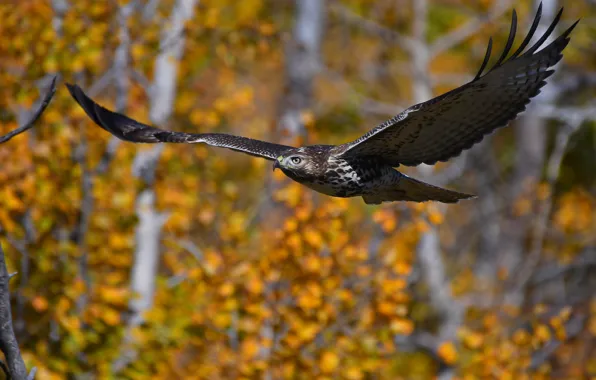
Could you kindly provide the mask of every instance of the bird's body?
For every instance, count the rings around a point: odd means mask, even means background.
[[[450,203],[473,196],[441,188],[413,179],[401,173],[375,156],[351,157],[342,158],[340,154],[346,146],[314,145],[288,150],[276,159],[274,169],[279,167],[286,176],[318,192],[331,196],[343,198],[361,196],[367,204],[378,204],[384,201],[394,200],[425,201],[431,193],[434,200]],[[308,169],[300,168],[296,171],[289,165],[281,165],[280,161],[291,157],[304,159]]]
[[[394,169],[400,165],[411,166],[447,161],[482,140],[484,136],[506,125],[525,109],[530,100],[538,94],[554,71],[549,69],[562,59],[562,52],[569,42],[569,36],[577,22],[572,25],[543,49],[538,50],[552,33],[560,19],[562,10],[535,44],[526,49],[538,27],[542,9],[540,5],[529,32],[516,51],[508,57],[514,41],[517,28],[517,15],[513,12],[510,34],[503,52],[491,69],[484,73],[491,54],[492,38],[489,42],[485,58],[478,73],[472,81],[433,99],[413,106],[374,128],[356,140],[340,145],[312,145],[299,148],[221,133],[194,133],[172,132],[147,125],[102,107],[86,96],[78,86],[67,85],[72,95],[96,124],[122,140],[147,143],[203,143],[213,146],[226,148],[274,161],[274,169],[279,168],[290,178],[318,192],[335,197],[361,197],[368,204],[402,200],[419,202],[431,200],[453,203],[473,196],[433,186],[407,176]]]
[[[313,145],[299,148],[295,151],[288,151],[285,155],[300,154],[313,158],[312,170],[306,171],[294,171],[286,167],[279,168],[290,178],[314,190],[327,195],[338,197],[351,197],[365,194],[372,188],[379,185],[383,182],[397,182],[398,177],[392,173],[399,173],[391,167],[384,164],[374,157],[339,158],[335,153],[335,147],[327,145]]]

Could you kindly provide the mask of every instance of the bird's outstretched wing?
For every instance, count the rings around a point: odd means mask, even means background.
[[[121,114],[109,110],[101,106],[88,97],[78,85],[66,84],[72,96],[94,122],[99,126],[122,140],[139,143],[204,143],[208,145],[230,149],[270,160],[274,160],[292,147],[233,135],[218,133],[190,133],[167,131],[141,123]]]
[[[513,10],[510,33],[505,49],[496,63],[486,74],[482,75],[490,57],[492,45],[492,38],[489,42],[484,61],[476,77],[470,82],[438,97],[411,107],[352,142],[337,147],[337,154],[345,156],[377,156],[393,166],[403,165],[414,166],[422,163],[429,164],[448,160],[482,140],[484,136],[499,127],[505,126],[519,114],[546,83],[545,81],[554,71],[548,69],[562,59],[562,52],[569,42],[569,35],[577,23],[576,22],[545,48],[536,52],[552,33],[560,19],[563,9],[561,9],[552,23],[536,43],[524,52],[537,28],[541,17],[542,5],[540,5],[530,30],[518,49],[508,58],[516,33],[517,17]]]

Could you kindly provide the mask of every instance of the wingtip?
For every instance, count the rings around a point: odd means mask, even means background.
[[[505,47],[501,55],[497,61],[490,70],[492,70],[500,66],[504,62],[512,47],[516,36],[517,30],[517,12],[513,8],[509,35]]]
[[[581,18],[579,18],[563,33],[563,35],[568,36],[575,28],[581,20]]]
[[[78,85],[65,82],[65,87],[66,85],[67,89],[73,98],[80,104],[81,104],[80,97],[79,93],[83,91],[82,90]]]
[[[559,22],[561,18],[563,11],[563,7],[561,7],[553,20],[547,29],[544,33],[535,44],[524,53],[523,56],[530,56],[534,54],[544,43],[549,37],[552,33]]]
[[[458,194],[458,199],[456,199],[453,203],[457,204],[461,202],[462,201],[473,200],[477,198],[478,198],[478,196],[473,194],[461,193]]]
[[[110,131],[103,124],[97,115],[96,107],[97,103],[87,96],[80,86],[75,84],[65,83],[65,85],[73,98],[91,119],[99,126],[103,129]]]
[[[485,56],[482,63],[480,68],[473,80],[474,81],[478,80],[480,78],[488,63],[491,55],[493,42],[492,35],[489,39],[487,46],[487,49],[485,53]]]

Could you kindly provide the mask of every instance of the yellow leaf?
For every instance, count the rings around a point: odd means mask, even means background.
[[[359,380],[363,378],[363,374],[361,369],[357,366],[350,366],[345,370],[344,375],[346,379],[351,380]]]
[[[303,125],[307,128],[311,127],[314,125],[315,117],[314,113],[311,111],[303,111],[300,116],[301,116],[302,121]]]
[[[316,230],[312,228],[307,228],[304,232],[304,237],[308,244],[315,248],[319,248],[321,247],[323,243],[323,239],[319,231]]]
[[[466,346],[472,349],[477,349],[481,347],[483,343],[484,339],[483,335],[477,332],[470,332],[464,337],[463,341]]]
[[[396,318],[391,321],[390,327],[391,331],[397,334],[408,335],[412,334],[414,330],[414,325],[412,321],[407,319],[400,318]]]
[[[411,264],[401,260],[398,260],[394,265],[394,269],[395,273],[396,273],[403,276],[407,275],[411,273],[412,268]]]
[[[430,222],[435,225],[439,225],[443,223],[444,219],[444,215],[440,212],[438,211],[434,211],[430,213],[428,217]]]
[[[246,285],[248,291],[254,294],[261,294],[264,288],[264,284],[262,280],[258,277],[256,276],[252,276],[249,280]]]
[[[458,359],[458,356],[457,351],[453,343],[451,342],[444,342],[439,346],[438,350],[438,354],[445,362],[445,363],[450,365],[455,363]]]
[[[108,286],[102,286],[98,291],[101,299],[111,304],[120,304],[124,305],[127,300],[128,290],[125,288],[114,287]]]
[[[390,315],[394,314],[395,310],[395,305],[392,303],[387,301],[383,301],[379,303],[378,308],[379,312],[382,314],[386,315]]]
[[[249,358],[253,358],[254,357],[258,354],[259,350],[259,345],[256,339],[254,338],[248,338],[242,342],[242,347],[241,347],[243,355],[244,355]]]
[[[101,313],[101,318],[107,325],[111,326],[115,326],[119,324],[120,322],[120,315],[116,310],[109,308],[108,308]]]
[[[422,220],[419,220],[415,222],[416,228],[418,231],[419,232],[423,233],[428,231],[429,230],[429,226],[426,222]]]
[[[284,230],[288,232],[292,232],[298,229],[298,222],[296,219],[292,218],[288,218],[284,223]]]
[[[397,224],[395,219],[394,217],[390,217],[386,219],[381,223],[381,227],[385,233],[389,233],[395,230]]]
[[[539,342],[544,343],[550,340],[551,338],[551,334],[550,330],[546,325],[542,324],[537,326],[535,330],[534,335],[538,340]]]
[[[225,282],[219,289],[219,294],[223,297],[228,297],[234,293],[234,284],[233,284],[230,282]]]
[[[512,339],[514,343],[520,346],[524,346],[530,343],[530,336],[528,332],[526,330],[522,329],[518,329],[513,335]]]
[[[218,270],[222,264],[222,260],[218,254],[212,251],[208,251],[205,255],[205,259],[203,264],[203,268],[205,269],[206,274],[211,275],[218,271]]]
[[[321,355],[320,364],[321,371],[325,373],[330,373],[336,370],[339,364],[339,357],[334,353],[330,351],[326,351]]]
[[[318,325],[313,323],[312,324],[308,324],[304,326],[300,326],[297,332],[298,337],[304,341],[308,341],[313,340],[319,330]]]

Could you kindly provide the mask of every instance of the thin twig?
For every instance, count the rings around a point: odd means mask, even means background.
[[[535,286],[539,286],[547,283],[559,277],[565,276],[572,271],[589,269],[592,267],[596,267],[596,249],[586,249],[572,262],[565,265],[561,265],[558,263],[554,263],[550,265],[544,266],[535,271],[531,278],[530,285]]]
[[[30,372],[28,376],[27,375],[27,380],[34,380],[35,376],[37,372],[37,367],[33,367]]]
[[[515,288],[520,294],[524,294],[520,290],[526,286],[531,278],[540,260],[549,218],[552,208],[552,195],[550,195],[542,202],[537,220],[537,227],[533,237],[531,250],[529,255],[520,272]],[[570,138],[583,122],[583,119],[577,119],[572,123],[562,126],[557,135],[555,146],[547,165],[547,183],[552,187],[558,179],[560,167]]]
[[[433,58],[442,53],[450,49],[474,35],[488,23],[494,21],[505,13],[509,8],[512,2],[513,1],[505,1],[501,0],[496,2],[492,9],[487,14],[469,21],[458,28],[436,39],[430,47],[430,56]]]
[[[330,7],[331,12],[348,23],[355,25],[367,32],[379,36],[384,40],[397,45],[409,52],[415,49],[415,45],[410,37],[402,35],[402,34],[385,26],[379,24],[356,13],[345,6],[338,3],[334,3]]]
[[[539,350],[532,355],[532,359],[529,368],[531,370],[535,370],[550,359],[554,355],[556,351],[565,341],[554,338],[548,342]],[[587,318],[583,315],[575,315],[568,320],[565,324],[566,340],[572,339],[581,333],[583,330],[584,325]]]
[[[15,136],[24,132],[31,129],[50,103],[51,100],[56,91],[56,84],[57,76],[54,76],[51,83],[49,88],[44,96],[40,106],[29,121],[23,125],[16,129],[3,136],[0,136],[0,143],[4,143],[6,142]]]

